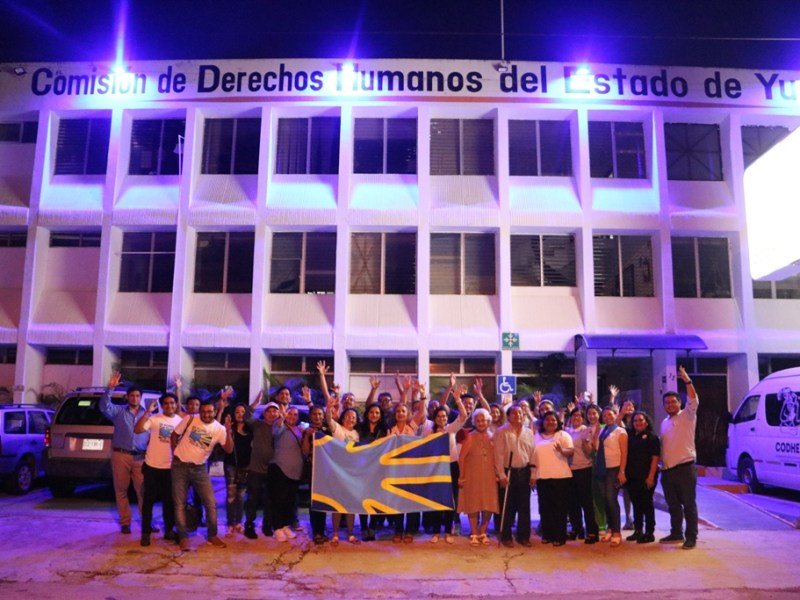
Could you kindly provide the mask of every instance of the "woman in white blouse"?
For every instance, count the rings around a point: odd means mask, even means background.
[[[574,453],[572,437],[564,431],[556,413],[550,409],[541,415],[535,437],[535,444],[533,460],[536,470],[537,486],[541,524],[542,543],[551,543],[555,547],[564,545],[567,537],[566,526],[572,473],[568,460]]]
[[[606,533],[601,537],[601,541],[610,541],[613,548],[621,545],[621,523],[618,496],[619,489],[626,484],[625,470],[627,463],[628,436],[624,427],[620,427],[616,423],[617,414],[614,406],[607,406],[603,409],[601,417],[605,426],[600,433],[595,444],[596,455],[595,474],[599,481],[603,494],[608,527]]]
[[[358,421],[358,416],[355,408],[346,408],[342,413],[337,422],[336,418],[339,411],[339,403],[336,399],[328,402],[326,409],[326,416],[331,433],[334,438],[340,441],[359,443],[360,437],[356,428]],[[356,544],[361,541],[353,534],[355,514],[345,514],[348,542]],[[332,545],[338,545],[339,541],[338,533],[340,528],[342,513],[332,513],[333,534],[331,540]]]

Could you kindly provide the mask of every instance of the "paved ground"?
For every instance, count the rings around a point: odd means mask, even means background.
[[[678,546],[624,544],[615,550],[604,544],[589,546],[574,542],[558,549],[536,542],[533,548],[471,547],[463,536],[453,545],[431,544],[422,534],[413,544],[394,545],[389,540],[360,545],[314,546],[303,533],[291,542],[280,544],[271,539],[247,540],[242,537],[227,538],[228,549],[211,548],[199,535],[192,538],[192,551],[182,553],[172,544],[159,540],[146,549],[138,544],[138,526],[130,536],[119,535],[111,496],[107,488],[86,489],[70,500],[55,500],[42,488],[23,498],[0,496],[0,598],[64,599],[122,599],[164,596],[174,598],[520,598],[546,594],[550,598],[646,596],[653,598],[800,598],[800,575],[794,556],[800,534],[793,526],[800,514],[800,503],[791,498],[732,494],[712,486],[724,483],[708,479],[698,490],[702,521],[699,548],[686,552]],[[662,535],[669,518],[660,510],[656,517]]]

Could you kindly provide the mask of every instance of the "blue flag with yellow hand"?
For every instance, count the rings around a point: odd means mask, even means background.
[[[395,436],[380,439],[368,444],[339,441],[329,436],[318,437],[314,444],[314,464],[312,480],[311,509],[319,511],[364,514],[391,514],[426,511],[454,510],[450,469],[449,434],[440,433],[423,438],[412,436]]]

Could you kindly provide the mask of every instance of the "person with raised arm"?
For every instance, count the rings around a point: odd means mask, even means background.
[[[340,441],[358,443],[360,439],[359,433],[356,427],[358,423],[358,415],[354,408],[341,409],[341,401],[328,397],[326,408],[326,419],[333,438]],[[339,530],[343,513],[332,513],[332,520],[333,532],[330,543],[335,546],[339,543]],[[354,544],[360,541],[353,533],[355,514],[348,513],[344,514],[349,542]]]
[[[296,509],[297,493],[303,469],[302,440],[302,431],[299,427],[299,414],[296,407],[288,406],[280,406],[278,418],[272,426],[274,452],[268,471],[268,485],[272,500],[274,537],[278,542],[284,542],[297,537],[292,528],[292,523]]]

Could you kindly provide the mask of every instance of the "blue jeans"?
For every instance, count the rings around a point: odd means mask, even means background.
[[[186,523],[186,508],[188,489],[190,485],[194,488],[200,500],[206,511],[207,533],[209,539],[217,536],[217,507],[212,484],[205,464],[199,465],[184,462],[174,456],[172,464],[172,489],[175,506],[175,513],[178,539],[187,538]]]
[[[614,533],[620,533],[621,529],[621,525],[620,510],[618,498],[619,494],[618,482],[619,467],[607,468],[605,476],[600,478],[600,483],[602,489],[608,526],[608,530]]]

